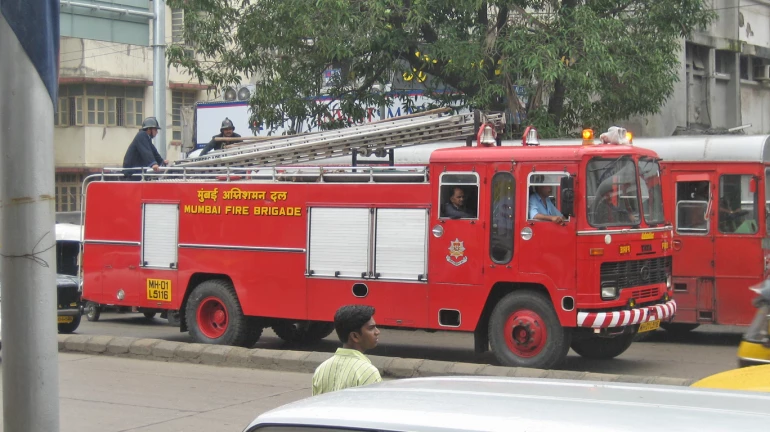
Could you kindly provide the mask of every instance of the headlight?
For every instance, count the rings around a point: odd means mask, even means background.
[[[667,289],[670,289],[672,285],[672,276],[669,274],[667,277],[666,281],[666,285]]]
[[[616,287],[606,286],[602,286],[601,289],[601,298],[604,300],[608,300],[615,299],[617,296],[617,289]]]
[[[82,279],[79,283],[78,288],[78,292],[82,293],[83,289],[83,282]]]

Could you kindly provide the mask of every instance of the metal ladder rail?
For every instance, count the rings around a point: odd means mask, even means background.
[[[442,117],[446,119],[451,116],[442,116],[442,112],[427,112],[425,113],[419,113],[387,120],[382,120],[368,124],[353,126],[345,128],[326,131],[322,131],[297,135],[274,137],[276,139],[264,140],[248,145],[237,146],[237,148],[221,151],[216,154],[209,155],[188,159],[184,161],[179,161],[181,164],[187,162],[197,162],[203,160],[210,160],[231,155],[239,154],[261,148],[267,146],[290,145],[313,141],[320,141],[327,138],[338,138],[346,136],[355,136],[372,129],[387,129],[392,127],[401,126],[408,123],[419,123],[431,119],[436,119]]]
[[[363,148],[371,150],[395,148],[416,145],[473,135],[475,126],[472,122],[467,122],[467,116],[453,116],[422,122],[418,125],[400,125],[383,130],[375,130],[327,140],[315,141],[306,140],[298,144],[278,146],[264,144],[259,148],[236,155],[225,155],[213,160],[199,161],[179,165],[192,166],[225,166],[237,164],[241,166],[263,165],[279,163],[294,163],[326,158],[337,155],[348,155],[354,150]],[[501,119],[501,115],[491,120]]]
[[[235,149],[226,150],[210,156],[179,161],[179,165],[205,165],[218,160],[229,160],[233,157],[252,154],[258,152],[276,149],[293,148],[321,143],[337,142],[352,139],[360,140],[362,137],[386,133],[390,131],[406,129],[414,129],[438,122],[441,123],[449,121],[450,117],[439,118],[435,115],[425,118],[409,119],[405,121],[393,122],[386,124],[372,125],[338,130],[313,134],[301,135],[269,141],[247,146],[241,146]]]

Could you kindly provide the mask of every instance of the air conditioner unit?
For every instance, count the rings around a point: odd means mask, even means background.
[[[249,84],[247,85],[243,85],[236,87],[232,87],[228,86],[223,89],[220,95],[221,98],[226,101],[248,101],[253,93],[256,87],[254,84]]]
[[[754,68],[754,80],[759,81],[770,81],[770,65],[759,65]]]

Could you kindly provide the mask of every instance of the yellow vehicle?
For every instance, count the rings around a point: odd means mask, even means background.
[[[763,392],[770,392],[770,364],[765,365],[745,367],[722,372],[702,379],[691,385],[693,387],[729,390],[754,391]]]
[[[738,350],[739,366],[742,367],[756,365],[770,365],[770,280],[766,280],[761,283],[750,288],[759,295],[754,299],[753,303],[757,310],[755,317],[748,329],[744,335]]]

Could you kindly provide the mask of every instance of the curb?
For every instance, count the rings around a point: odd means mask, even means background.
[[[59,334],[58,339],[59,352],[112,356],[150,360],[294,372],[312,373],[322,362],[331,357],[333,353],[280,350],[254,349],[227,346],[165,341],[157,339],[144,339],[125,337],[74,335]],[[507,367],[478,364],[376,356],[368,356],[384,378],[401,378],[467,375],[582,380],[610,382],[640,383],[679,386],[689,386],[697,380],[667,377],[608,374],[586,372]]]

